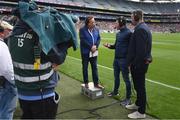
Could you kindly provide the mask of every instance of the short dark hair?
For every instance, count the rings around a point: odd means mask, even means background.
[[[134,10],[136,11],[132,11],[134,12],[132,13],[134,17],[134,20],[137,21],[144,19],[143,18],[143,11],[141,10]]]
[[[127,20],[126,19],[125,17],[121,16],[117,18],[117,20],[120,26],[121,25],[122,27],[122,25],[126,25]]]
[[[90,20],[94,18],[93,16],[88,16],[85,20],[85,25],[87,26]]]

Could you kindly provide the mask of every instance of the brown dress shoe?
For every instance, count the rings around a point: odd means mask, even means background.
[[[102,85],[98,84],[96,85],[94,85],[94,87],[102,89],[104,88]]]

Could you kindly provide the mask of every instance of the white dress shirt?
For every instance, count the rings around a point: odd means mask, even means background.
[[[6,79],[10,81],[10,80],[14,80],[14,72],[13,67],[12,60],[9,50],[7,46],[2,40],[1,38],[0,40],[0,76],[4,76]]]

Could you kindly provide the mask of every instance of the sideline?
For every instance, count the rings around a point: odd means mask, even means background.
[[[146,82],[147,80],[148,82],[160,85],[166,87],[173,89],[178,90],[180,91],[180,88],[169,85],[159,82],[155,81],[156,80],[151,80],[146,78]],[[109,70],[113,71],[113,69],[105,66],[101,65],[98,64],[98,66]],[[71,56],[66,56],[68,57],[75,60],[80,61],[82,60]]]

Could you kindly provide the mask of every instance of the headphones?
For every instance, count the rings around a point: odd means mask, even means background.
[[[117,19],[120,26],[121,25],[126,25],[126,21],[127,22],[125,17],[122,16]]]

